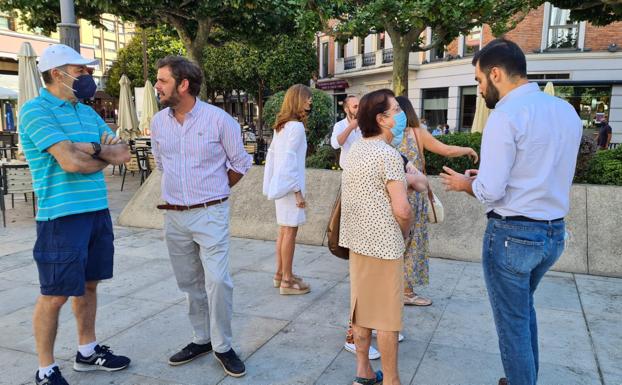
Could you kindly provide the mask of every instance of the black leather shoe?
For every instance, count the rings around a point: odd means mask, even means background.
[[[235,377],[241,377],[246,374],[245,370],[245,366],[233,349],[231,349],[227,352],[223,353],[214,352],[215,356],[217,360],[221,363],[226,374]]]
[[[210,341],[206,344],[200,344],[190,343],[180,351],[170,357],[168,363],[173,366],[181,365],[190,362],[196,358],[206,354],[212,351],[212,346]]]

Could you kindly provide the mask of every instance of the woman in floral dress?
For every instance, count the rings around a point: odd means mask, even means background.
[[[427,306],[432,305],[432,300],[415,294],[415,286],[426,286],[429,282],[429,264],[428,231],[427,227],[428,221],[428,204],[427,193],[414,191],[409,195],[409,200],[413,209],[413,224],[411,230],[411,238],[407,243],[407,248],[404,255],[404,305]],[[402,110],[407,114],[407,127],[402,143],[398,149],[413,165],[423,172],[423,154],[420,153],[416,138],[420,138],[424,149],[446,157],[470,156],[474,162],[478,162],[478,155],[472,148],[446,145],[435,138],[426,130],[419,127],[419,121],[412,105],[407,97],[401,96],[396,98]]]

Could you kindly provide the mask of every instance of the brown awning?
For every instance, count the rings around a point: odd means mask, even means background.
[[[331,80],[329,81],[325,81],[316,83],[316,88],[323,90],[327,90],[342,89],[348,88],[349,86],[348,82],[345,80]]]

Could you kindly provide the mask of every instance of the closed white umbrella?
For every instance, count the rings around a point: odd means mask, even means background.
[[[555,91],[554,86],[552,82],[547,82],[543,91],[544,92],[552,96],[555,96]]]
[[[37,55],[29,42],[23,42],[18,53],[18,80],[19,84],[18,109],[21,109],[22,105],[29,100],[39,96],[39,91],[42,85],[40,73],[36,65],[36,61]]]
[[[474,117],[473,124],[471,130],[472,133],[475,132],[483,133],[484,128],[486,124],[488,117],[490,114],[490,109],[487,108],[484,98],[478,92],[476,103],[476,109]]]
[[[19,91],[18,96],[18,116],[23,104],[30,100],[39,96],[39,92],[42,85],[40,73],[37,67],[36,62],[37,55],[29,42],[23,42],[18,53],[18,87]],[[18,157],[22,158],[22,151],[21,140],[18,145]],[[19,118],[18,118],[17,130],[19,133]]]
[[[145,83],[142,108],[142,113],[139,127],[142,134],[146,136],[150,136],[150,125],[152,117],[158,112],[158,107],[155,95],[155,91],[152,85],[148,79]]]
[[[132,100],[131,85],[130,81],[124,73],[119,80],[120,88],[119,104],[118,119],[118,134],[122,139],[127,140],[133,139],[140,135],[139,123],[133,101]]]

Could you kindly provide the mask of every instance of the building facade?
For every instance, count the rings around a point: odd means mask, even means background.
[[[537,9],[532,10],[515,29],[504,35],[509,39],[515,41],[526,53],[529,79],[543,86],[549,81],[554,84],[556,95],[563,98],[573,105],[582,119],[585,130],[592,130],[604,119],[609,119],[614,132],[612,142],[622,142],[622,48],[622,22],[603,27],[597,27],[585,22],[576,23],[569,20],[569,12],[546,3]],[[474,54],[494,38],[489,27],[485,25],[474,29],[468,35],[459,37],[443,49],[436,49],[421,53],[411,53],[409,60],[409,82],[408,95],[420,116],[426,118],[430,127],[446,123],[455,131],[469,131],[474,118],[477,87],[471,62]],[[315,86],[334,96],[338,115],[342,117],[341,102],[349,93],[359,96],[376,89],[392,87],[392,46],[388,34],[380,33],[350,40],[347,44],[339,44],[326,34],[318,36],[319,77]],[[432,38],[429,28],[424,37],[429,43]]]

